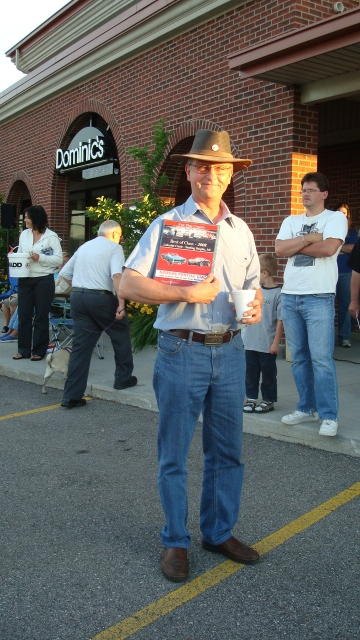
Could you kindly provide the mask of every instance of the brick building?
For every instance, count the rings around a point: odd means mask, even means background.
[[[273,250],[274,238],[284,216],[300,212],[299,179],[306,171],[318,168],[329,176],[331,183],[330,208],[340,199],[350,203],[357,226],[360,222],[360,170],[357,155],[360,132],[360,10],[358,0],[335,3],[329,0],[73,0],[6,53],[27,76],[0,94],[0,191],[19,217],[27,204],[42,204],[48,212],[51,225],[63,237],[66,247],[70,235],[74,244],[87,238],[83,211],[100,194],[128,203],[139,194],[137,161],[128,154],[128,147],[150,143],[154,123],[162,117],[171,136],[162,168],[173,180],[163,195],[178,203],[188,192],[180,166],[168,158],[170,153],[188,149],[197,128],[226,129],[230,132],[234,154],[254,160],[251,168],[236,175],[226,197],[234,213],[243,217],[253,230],[259,250]]]

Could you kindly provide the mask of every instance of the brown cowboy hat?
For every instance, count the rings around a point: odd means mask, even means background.
[[[194,138],[192,146],[189,152],[184,154],[172,154],[171,158],[191,158],[206,161],[220,163],[232,163],[235,172],[250,166],[252,162],[250,159],[238,158],[234,158],[231,152],[230,139],[228,132],[222,131],[198,130]]]

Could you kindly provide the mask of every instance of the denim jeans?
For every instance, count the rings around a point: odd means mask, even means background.
[[[187,459],[191,442],[199,416],[203,411],[203,444],[204,460],[203,483],[200,510],[200,526],[204,540],[212,544],[220,544],[230,537],[238,516],[243,477],[243,466],[240,461],[242,440],[242,421],[244,394],[245,362],[243,345],[240,332],[229,342],[219,346],[212,347],[182,339],[160,330],[158,342],[158,353],[154,369],[154,388],[159,409],[158,453],[159,468],[158,479],[160,496],[166,520],[161,536],[164,546],[188,548],[190,544],[190,535],[187,528],[188,505],[187,496]]]
[[[338,394],[335,364],[333,359],[334,343],[334,294],[316,294],[298,295],[282,294],[281,299],[283,320],[286,338],[292,359],[292,370],[299,397],[298,410],[305,412],[317,411],[321,419],[337,419],[338,413]]]
[[[336,292],[338,305],[338,331],[339,341],[345,340],[349,340],[351,336],[351,317],[348,311],[348,307],[350,303],[350,290],[351,272],[347,272],[339,273]]]
[[[262,352],[251,350],[245,350],[246,360],[246,398],[257,399],[260,385],[262,398],[264,401],[277,402],[277,375],[276,354]]]

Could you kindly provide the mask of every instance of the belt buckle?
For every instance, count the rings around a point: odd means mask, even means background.
[[[206,333],[205,336],[204,340],[204,344],[207,346],[215,346],[222,345],[223,343],[223,334],[215,333]]]

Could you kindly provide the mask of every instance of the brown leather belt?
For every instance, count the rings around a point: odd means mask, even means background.
[[[108,295],[114,295],[111,291],[107,290],[94,289],[79,287],[72,287],[72,291],[74,292],[89,293],[103,294]]]
[[[191,340],[193,341],[202,343],[207,346],[216,346],[231,341],[234,336],[238,334],[241,330],[236,330],[234,331],[230,330],[222,334],[218,333],[203,333],[193,332],[189,330],[181,329],[175,329],[167,331],[170,333],[180,338],[185,339],[189,339],[191,334]]]

